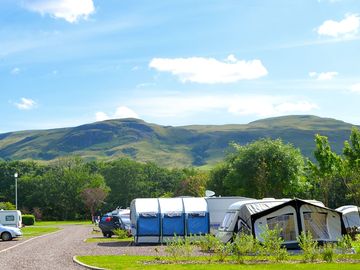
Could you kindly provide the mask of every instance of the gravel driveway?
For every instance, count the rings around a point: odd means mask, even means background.
[[[72,262],[73,255],[115,255],[119,254],[140,255],[155,255],[154,250],[155,246],[129,246],[127,242],[122,243],[118,242],[98,243],[85,243],[83,239],[94,237],[91,234],[92,226],[76,225],[62,226],[63,230],[54,233],[29,240],[27,239],[15,240],[8,242],[0,241],[0,269],[13,270],[31,269],[42,270],[86,269]],[[163,254],[163,246],[158,248]],[[8,250],[6,249],[10,247],[14,247]]]

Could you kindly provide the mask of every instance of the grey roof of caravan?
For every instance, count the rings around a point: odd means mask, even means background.
[[[345,215],[352,212],[360,212],[360,207],[353,205],[347,205],[334,209],[337,211],[341,212]]]
[[[229,212],[233,212],[238,211],[240,216],[242,220],[248,224],[248,226],[252,226],[249,223],[250,220],[252,215],[261,212],[290,201],[294,199],[292,199],[287,198],[281,199],[268,198],[264,198],[266,199],[258,200],[248,200],[237,202],[231,205],[230,206],[228,210]],[[305,201],[324,208],[324,204],[318,201],[312,200],[307,200]]]
[[[271,198],[269,199],[265,198],[267,199],[255,200],[246,200],[237,202],[229,206],[229,211],[240,211],[245,208],[246,208],[250,215],[257,213],[287,202],[291,200],[293,200],[288,198],[280,199],[275,199]],[[306,202],[317,205],[317,206],[324,207],[324,205],[322,202],[314,200],[305,200]]]

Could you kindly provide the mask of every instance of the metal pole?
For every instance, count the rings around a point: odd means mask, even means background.
[[[16,210],[18,210],[18,205],[17,201],[18,203],[17,194],[17,183],[18,173],[16,173],[14,174],[15,180],[15,202]]]

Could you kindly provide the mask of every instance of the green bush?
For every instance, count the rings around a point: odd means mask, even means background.
[[[308,261],[314,262],[318,256],[319,252],[318,245],[317,241],[314,240],[311,233],[309,231],[307,232],[302,231],[300,235],[300,236],[297,237],[297,241],[299,242],[299,246],[303,251],[304,260],[305,262]]]
[[[326,243],[321,251],[322,259],[328,263],[330,263],[334,261],[334,254],[335,256],[334,248],[334,244],[330,243]]]
[[[173,239],[171,241],[167,242],[167,245],[164,251],[171,257],[176,261],[181,257],[184,255],[183,252],[184,239],[182,237],[178,237],[175,235]]]
[[[118,237],[116,238],[123,239],[124,239],[128,237],[128,232],[126,230],[120,229],[119,228],[114,230],[113,229],[113,233]]]
[[[30,214],[26,214],[28,215],[22,215],[22,223],[25,225],[34,225],[35,223],[35,216]]]
[[[6,210],[14,210],[16,209],[15,205],[10,202],[0,202],[0,211],[1,209]]]
[[[287,259],[288,257],[288,253],[286,249],[282,247],[283,241],[283,239],[284,238],[280,237],[281,229],[280,229],[277,224],[273,230],[270,230],[267,225],[265,229],[260,235],[263,240],[262,244],[263,246],[263,254],[265,255],[269,255],[274,257],[276,261],[283,261]]]
[[[214,252],[216,256],[217,261],[222,262],[224,262],[226,258],[232,254],[233,247],[231,243],[229,242],[228,242],[225,244],[220,241],[219,241],[215,247]]]
[[[242,256],[248,255],[252,253],[256,253],[258,251],[259,247],[258,241],[251,235],[240,233],[235,236],[233,243],[233,252],[236,257],[237,262],[240,263],[244,263],[244,257]]]
[[[218,244],[220,240],[218,238],[211,234],[207,234],[203,236],[202,236],[198,239],[197,244],[202,252],[213,252]]]
[[[339,239],[337,243],[337,247],[341,254],[351,253],[352,249],[352,240],[351,236],[347,235],[345,235],[340,239]]]

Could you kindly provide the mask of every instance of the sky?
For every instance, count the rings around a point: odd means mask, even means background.
[[[360,124],[360,0],[151,0],[0,0],[0,133],[12,131],[69,127],[108,119],[134,117],[153,123],[176,126],[196,124],[243,124],[260,119],[285,115],[297,115],[308,114],[339,119],[354,124]]]

